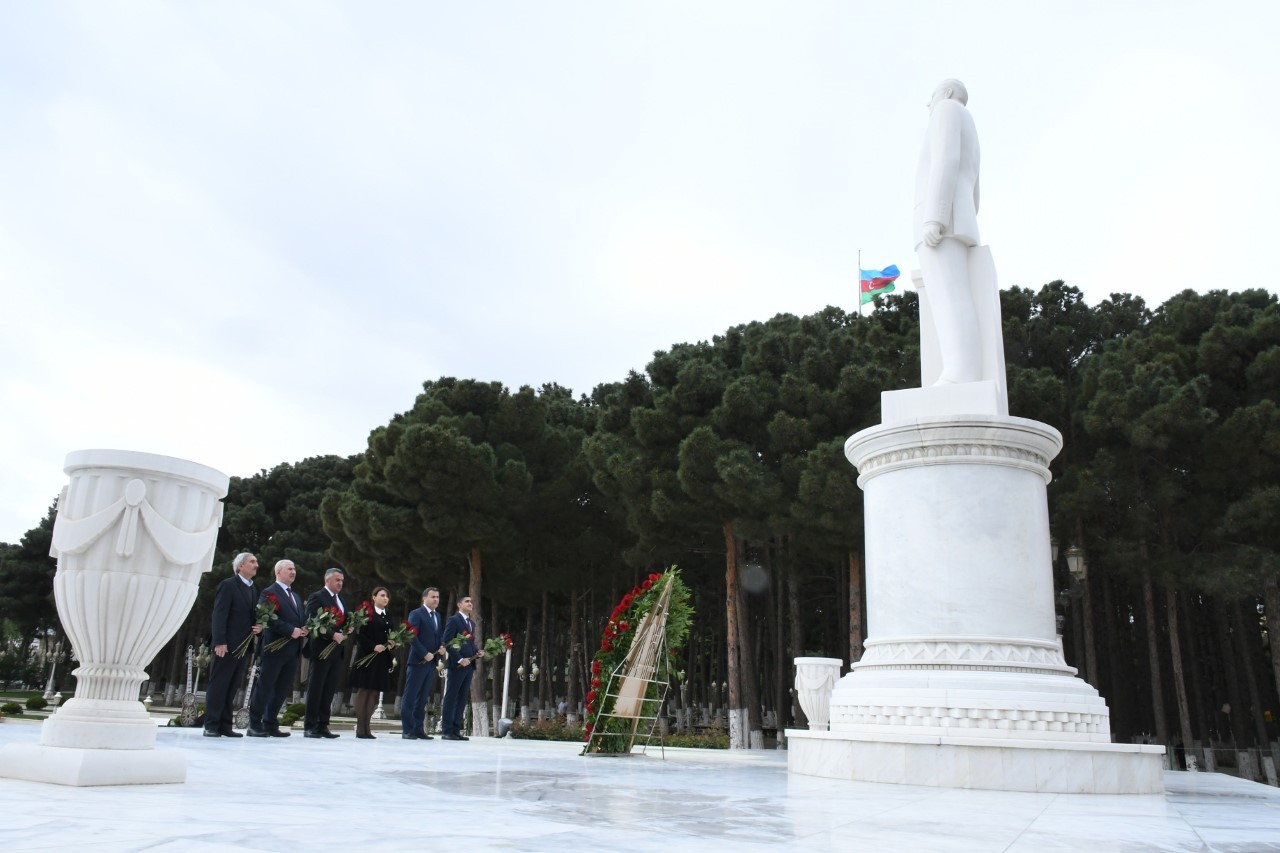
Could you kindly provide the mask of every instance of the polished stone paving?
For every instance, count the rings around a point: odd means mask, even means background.
[[[341,729],[341,739],[211,739],[194,729],[161,728],[158,746],[183,750],[188,758],[188,781],[183,785],[77,788],[0,779],[0,851],[312,851],[324,848],[389,851],[433,849],[502,850],[714,851],[718,850],[985,851],[1280,851],[1280,790],[1218,774],[1167,773],[1165,796],[1110,796],[988,792],[835,781],[787,774],[785,753],[676,750],[624,758],[581,758],[576,744],[488,739],[405,741],[390,732],[366,742]],[[39,724],[9,721],[0,724],[0,744],[37,741]]]

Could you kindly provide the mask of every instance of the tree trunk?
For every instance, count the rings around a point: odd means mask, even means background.
[[[775,561],[773,591],[774,617],[771,621],[775,632],[774,641],[774,665],[776,676],[774,686],[775,722],[779,749],[786,744],[785,731],[789,718],[789,688],[794,679],[792,675],[792,666],[786,658],[786,643],[783,635],[785,630],[785,608],[786,600],[783,590],[786,573],[781,564],[789,558],[779,555],[779,559]]]
[[[1151,699],[1158,744],[1168,745],[1168,734],[1164,703],[1163,686],[1161,674],[1157,618],[1154,600],[1154,591],[1148,562],[1144,552],[1142,570],[1142,586],[1144,614],[1152,693]]]
[[[1233,652],[1230,621],[1228,617],[1228,610],[1220,598],[1215,598],[1213,610],[1218,643],[1217,658],[1222,661],[1225,679],[1225,690],[1229,700],[1218,712],[1227,716],[1227,730],[1223,735],[1229,734],[1232,739],[1232,749],[1248,743],[1247,731],[1244,726],[1245,702],[1241,690],[1241,683],[1236,664],[1237,657]]]
[[[865,630],[863,624],[862,596],[863,578],[861,561],[858,553],[851,551],[848,554],[848,606],[849,616],[848,651],[850,664],[859,661],[864,651]]]
[[[538,707],[539,715],[550,707],[554,711],[554,704],[550,689],[551,672],[550,663],[552,659],[548,651],[549,631],[549,623],[551,607],[548,590],[544,589],[542,596],[542,608],[540,632],[537,648],[537,658],[541,658],[538,692]]]
[[[570,590],[570,649],[566,688],[567,695],[566,699],[569,721],[576,722],[577,717],[578,697],[582,695],[579,691],[579,677],[582,648],[579,629],[580,613],[580,597],[575,590]]]
[[[473,674],[470,691],[470,698],[472,713],[472,730],[475,735],[481,737],[489,736],[489,724],[485,694],[485,680],[484,665],[481,660],[474,664],[476,670]],[[475,633],[477,638],[485,637],[482,613],[482,569],[481,552],[479,547],[472,547],[469,556],[469,592],[473,607],[472,618],[475,624]]]
[[[1253,664],[1255,643],[1259,640],[1256,613],[1256,604],[1252,598],[1246,601],[1253,612],[1247,612],[1243,606],[1244,602],[1237,602],[1232,609],[1235,625],[1236,644],[1247,693],[1250,701],[1250,717],[1253,723],[1256,746],[1267,747],[1268,741],[1259,690]]]
[[[789,629],[789,670],[792,686],[795,680],[794,659],[804,654],[804,624],[800,617],[798,570],[796,563],[793,559],[788,565],[787,587],[786,591]],[[808,720],[798,702],[791,701],[789,710],[793,710],[795,715],[795,726],[800,729],[808,726]],[[788,698],[794,695],[788,688]]]
[[[749,737],[739,671],[738,589],[737,548],[731,521],[726,521],[723,526],[724,541],[726,549],[726,647],[728,698],[728,718],[731,749],[748,749]]]
[[[1182,745],[1188,770],[1195,769],[1191,750],[1193,739],[1189,705],[1183,668],[1177,596],[1173,588],[1167,588],[1165,592],[1172,676],[1176,693],[1178,716]],[[1177,769],[1176,759],[1171,765],[1173,769]]]
[[[530,652],[532,647],[533,631],[533,608],[526,608],[526,624],[524,633],[522,651],[517,666],[525,666],[526,676],[520,680],[520,688],[519,707],[515,714],[522,714],[529,704],[529,696],[531,683],[528,679],[528,672],[531,662]]]
[[[748,737],[747,747],[751,749],[763,749],[763,729],[759,696],[759,686],[758,669],[752,641],[752,624],[749,616],[750,612],[742,587],[739,583],[734,592],[737,599],[737,610],[738,648],[739,656],[738,667],[742,705],[745,710],[745,723]]]
[[[1266,581],[1264,591],[1265,612],[1275,690],[1272,699],[1280,698],[1280,586],[1274,576]]]

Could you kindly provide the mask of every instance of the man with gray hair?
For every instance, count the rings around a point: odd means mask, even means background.
[[[276,619],[270,622],[264,632],[270,640],[287,640],[281,648],[273,650],[262,649],[259,675],[250,701],[250,726],[247,734],[251,737],[288,737],[289,733],[279,729],[278,714],[296,675],[303,644],[300,640],[307,636],[305,612],[301,601],[291,587],[296,578],[296,566],[291,560],[283,559],[275,564],[274,570],[276,581],[261,592],[257,603],[269,604],[275,611]]]
[[[339,594],[344,584],[344,572],[338,568],[331,568],[325,572],[323,588],[311,594],[307,599],[306,614],[309,619],[321,610],[328,610],[335,615],[335,627],[328,631],[318,633],[309,640],[308,656],[310,664],[306,702],[304,736],[310,738],[336,738],[340,736],[329,730],[331,707],[345,660],[344,634],[342,630],[347,611],[346,606]],[[321,655],[331,643],[338,643],[337,648],[322,659]]]
[[[206,688],[204,735],[208,737],[242,737],[233,728],[234,698],[243,676],[247,656],[238,656],[233,652],[252,634],[259,634],[262,629],[256,625],[254,616],[257,593],[252,581],[258,570],[258,560],[252,553],[242,552],[232,560],[233,574],[218,585],[213,606],[211,640],[214,655],[208,684]]]

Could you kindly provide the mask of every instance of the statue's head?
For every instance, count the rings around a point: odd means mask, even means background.
[[[956,79],[945,79],[935,89],[928,106],[931,110],[938,103],[944,100],[955,100],[963,105],[967,105],[968,95],[967,90],[963,83]]]

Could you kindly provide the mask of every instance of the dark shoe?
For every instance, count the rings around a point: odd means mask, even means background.
[[[355,736],[359,739],[377,739],[372,734],[358,733]]]
[[[319,731],[319,735],[324,738],[331,739],[339,738],[341,735],[331,732],[327,727]]]
[[[242,733],[237,732],[232,729],[224,729],[219,732],[220,736],[225,737],[229,737],[236,738],[243,737]]]
[[[208,737],[218,737],[222,736],[219,731],[206,729],[203,732],[203,736]]]
[[[267,731],[250,728],[246,731],[247,736],[262,738],[269,737],[270,735]]]
[[[418,739],[418,735],[410,733],[402,733],[402,739],[414,740]]]
[[[423,732],[420,732],[415,736],[419,739],[426,740],[430,740],[434,739],[432,735],[427,734]]]
[[[269,730],[268,735],[272,737],[289,737],[292,733],[283,731],[278,728],[276,729]]]
[[[446,734],[441,736],[443,740],[458,741],[467,740],[467,738],[463,736],[454,734]]]
[[[317,731],[313,730],[306,730],[304,733],[304,737],[309,738],[318,738],[322,737],[321,733]]]

